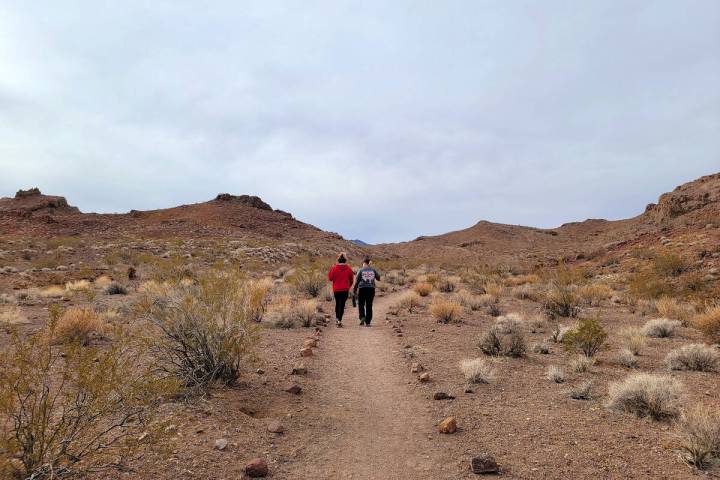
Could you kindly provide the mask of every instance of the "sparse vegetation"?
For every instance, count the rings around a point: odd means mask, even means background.
[[[523,335],[519,330],[515,330],[508,334],[504,334],[498,330],[494,325],[481,337],[480,346],[481,351],[487,355],[496,356],[521,357],[525,355],[526,349],[526,344]]]
[[[579,299],[570,286],[557,281],[552,281],[548,286],[544,297],[543,308],[550,318],[562,317],[576,317],[579,312]]]
[[[638,361],[636,355],[630,350],[625,348],[620,351],[617,356],[617,362],[624,367],[633,369],[638,367]]]
[[[720,365],[720,354],[717,349],[703,344],[689,344],[673,350],[666,355],[665,362],[667,366],[670,370],[682,370],[711,372],[716,371]]]
[[[127,288],[120,284],[116,282],[111,282],[105,289],[105,294],[110,295],[127,295]]]
[[[636,356],[641,354],[647,343],[642,329],[634,327],[628,327],[621,330],[620,333],[622,344],[626,350],[628,350],[631,354]]]
[[[94,310],[86,308],[70,308],[62,313],[54,325],[50,324],[52,340],[56,343],[61,344],[77,343],[84,346],[89,345],[93,337],[101,335],[103,331],[103,324],[96,312]]]
[[[416,292],[412,291],[408,291],[403,293],[393,307],[394,310],[398,311],[403,310],[407,310],[410,314],[422,305],[421,297]]]
[[[659,319],[653,319],[646,322],[642,329],[644,336],[656,338],[668,338],[674,336],[676,331],[681,325],[680,321],[661,318]]]
[[[655,308],[657,312],[661,317],[681,321],[684,325],[695,314],[695,310],[692,305],[681,302],[675,298],[669,297],[662,297],[655,302]]]
[[[233,384],[238,378],[243,361],[255,341],[255,323],[252,313],[251,285],[236,276],[226,277],[207,275],[199,279],[198,284],[164,297],[159,297],[146,306],[146,317],[158,328],[158,337],[151,339],[154,351],[159,361],[159,367],[176,376],[188,387],[206,389],[213,381],[218,380],[226,384]]]
[[[577,326],[566,333],[563,338],[563,343],[568,350],[581,352],[587,357],[593,357],[603,346],[607,338],[607,333],[597,319],[582,319]]]
[[[495,369],[487,362],[481,358],[477,358],[473,359],[469,359],[463,360],[460,364],[460,368],[465,378],[466,382],[470,384],[486,383],[491,383],[495,376]]]
[[[572,358],[569,363],[569,367],[576,373],[584,373],[590,370],[590,368],[594,365],[594,361],[591,357],[583,355],[579,355]]]
[[[565,377],[564,370],[560,366],[552,365],[547,368],[546,374],[546,378],[556,383],[565,383]]]
[[[451,323],[459,321],[462,315],[463,310],[461,305],[453,300],[440,297],[438,297],[430,304],[430,312],[437,321],[443,323]]]
[[[661,420],[675,417],[679,414],[682,403],[682,396],[683,388],[681,383],[674,378],[644,373],[635,373],[628,376],[624,380],[612,383],[609,388],[609,395],[608,409],[615,411],[623,411],[632,413],[639,417],[649,417],[655,420]]]
[[[429,283],[418,283],[413,286],[413,290],[420,296],[423,297],[427,297],[432,292],[433,288],[433,286]]]
[[[295,286],[299,291],[313,298],[318,297],[327,282],[326,276],[317,268],[298,268],[293,274],[289,276],[289,282]]]
[[[592,397],[592,391],[593,383],[590,381],[585,381],[571,388],[568,393],[572,399],[581,400],[590,400]]]
[[[705,312],[696,316],[693,320],[693,325],[702,332],[709,341],[716,343],[720,343],[720,306],[715,306],[710,308]]]
[[[708,467],[713,459],[720,457],[720,414],[717,409],[706,405],[696,405],[683,412],[678,426],[680,445],[686,461],[697,468],[702,469]]]

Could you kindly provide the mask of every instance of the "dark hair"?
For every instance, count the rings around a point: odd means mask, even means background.
[[[364,263],[369,265],[371,261],[370,257],[368,256],[366,256],[363,261]]]
[[[342,264],[347,262],[347,258],[345,253],[343,252],[341,252],[338,257],[337,260],[337,262]]]

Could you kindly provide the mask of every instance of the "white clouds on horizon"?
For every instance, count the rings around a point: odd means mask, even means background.
[[[206,200],[221,192],[257,194],[274,206],[322,228],[367,241],[397,241],[466,227],[480,219],[547,227],[590,217],[622,218],[640,213],[644,205],[678,184],[720,169],[720,4],[714,2],[632,1],[579,2],[504,2],[482,1],[363,3],[361,8],[349,2],[215,2],[209,11],[191,2],[75,2],[72,7],[53,2],[6,2],[0,12],[0,194],[31,186],[62,195],[85,211],[122,211],[163,207]]]

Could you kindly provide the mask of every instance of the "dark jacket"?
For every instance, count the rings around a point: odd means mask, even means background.
[[[379,272],[373,268],[369,266],[360,269],[357,274],[353,291],[357,292],[358,288],[376,288],[376,281],[381,280]]]

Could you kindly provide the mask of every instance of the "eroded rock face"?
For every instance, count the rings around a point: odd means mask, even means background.
[[[703,208],[711,204],[720,202],[720,174],[715,174],[702,177],[692,182],[677,187],[674,191],[661,195],[657,204],[649,204],[646,208],[646,213],[655,221],[660,222],[675,218]]]
[[[247,195],[243,195],[237,196],[226,193],[217,194],[216,201],[231,202],[245,205],[264,210],[272,211],[272,207],[266,203],[260,198],[256,196]]]

